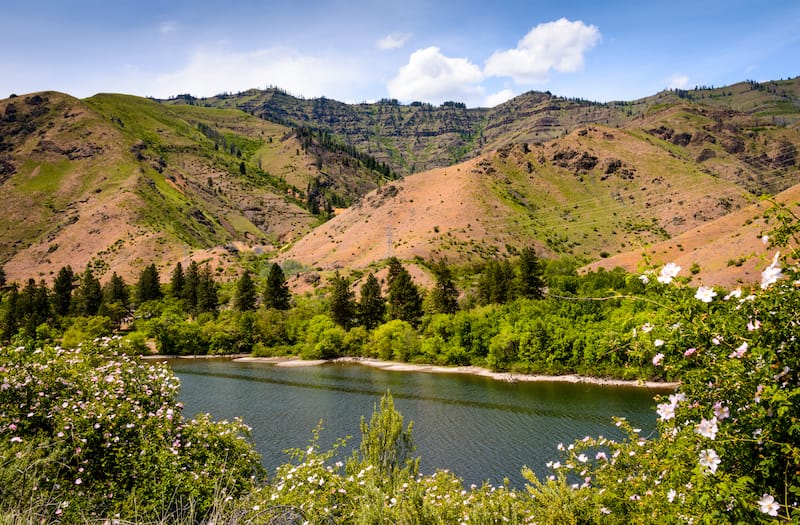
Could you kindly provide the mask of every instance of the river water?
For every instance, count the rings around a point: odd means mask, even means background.
[[[180,399],[185,405],[184,416],[191,417],[200,412],[208,412],[216,419],[231,419],[240,415],[252,429],[252,435],[265,467],[272,473],[276,467],[288,461],[286,449],[307,447],[315,427],[322,421],[320,445],[328,449],[337,439],[352,436],[348,445],[356,447],[360,438],[359,424],[362,416],[368,421],[374,408],[387,391],[391,392],[397,409],[407,422],[413,421],[413,436],[421,462],[421,472],[428,475],[438,469],[449,469],[469,484],[488,481],[498,485],[506,477],[513,486],[520,487],[525,483],[519,471],[524,465],[531,468],[540,476],[547,474],[545,463],[560,459],[556,448],[559,443],[570,443],[585,436],[621,437],[611,417],[624,416],[646,436],[655,430],[654,392],[647,389],[553,382],[506,382],[470,375],[386,371],[356,364],[337,363],[295,368],[218,359],[175,359],[168,362],[182,383]]]

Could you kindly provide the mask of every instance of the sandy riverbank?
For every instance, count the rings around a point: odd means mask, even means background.
[[[233,359],[240,362],[257,362],[266,363],[281,367],[294,367],[315,366],[327,363],[336,362],[353,363],[389,371],[458,374],[470,374],[508,382],[556,382],[585,383],[601,385],[635,387],[665,390],[673,390],[680,384],[676,382],[664,382],[629,380],[590,377],[571,374],[556,376],[522,374],[503,372],[495,372],[485,368],[474,366],[443,366],[386,361],[371,358],[353,357],[344,357],[331,360],[305,360],[289,357],[258,357],[246,356]]]

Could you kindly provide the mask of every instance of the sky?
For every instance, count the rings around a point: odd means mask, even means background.
[[[61,91],[80,98],[110,92],[162,98],[188,93],[198,97],[276,86],[298,97],[325,97],[355,104],[393,97],[403,103],[459,101],[470,107],[491,107],[530,90],[597,101],[632,100],[673,88],[728,85],[745,80],[772,80],[800,76],[800,3],[796,0],[672,0],[668,2],[611,0],[501,0],[487,1],[409,0],[279,1],[231,0],[41,0],[34,3],[3,1],[0,11],[0,98],[47,90]]]

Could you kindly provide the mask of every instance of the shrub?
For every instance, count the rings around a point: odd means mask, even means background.
[[[554,480],[578,480],[574,489],[583,491],[597,512],[602,511],[606,523],[690,522],[741,523],[800,520],[800,344],[797,338],[800,306],[797,267],[782,269],[778,255],[764,271],[761,288],[750,290],[738,289],[724,296],[708,288],[687,286],[685,281],[661,274],[666,284],[653,283],[664,295],[665,307],[672,314],[657,325],[649,324],[640,331],[641,350],[657,368],[663,368],[667,375],[680,374],[683,383],[675,394],[658,399],[659,437],[648,439],[621,419],[617,424],[629,434],[622,442],[589,437],[568,447],[565,460],[552,465]]]
[[[106,339],[74,349],[50,348],[32,350],[22,347],[0,349],[2,380],[0,391],[0,510],[32,508],[43,521],[77,522],[121,515],[148,521],[182,513],[190,506],[199,518],[209,512],[220,494],[234,496],[251,489],[261,476],[260,459],[248,438],[248,428],[241,422],[212,422],[207,414],[188,421],[181,415],[182,405],[176,401],[179,382],[165,365],[144,363],[124,354],[121,339]]]

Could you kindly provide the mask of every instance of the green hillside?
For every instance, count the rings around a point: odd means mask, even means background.
[[[535,245],[544,253],[574,255],[587,259],[605,257],[673,237],[745,206],[762,194],[776,194],[800,182],[800,78],[762,83],[744,82],[729,87],[665,91],[638,101],[597,103],[530,91],[494,108],[468,108],[454,101],[437,106],[384,100],[373,104],[347,104],[327,99],[299,99],[277,89],[198,99],[185,94],[167,102],[125,95],[100,94],[82,101],[53,91],[0,100],[0,193],[7,210],[0,220],[0,262],[11,278],[47,277],[64,264],[132,275],[154,259],[164,269],[185,258],[215,261],[221,269],[235,264],[240,250],[274,253],[297,244],[289,254],[302,262],[337,265],[366,264],[385,256],[388,230],[395,249],[412,257],[446,256],[465,261],[513,253],[516,246]],[[450,203],[432,194],[459,190]],[[316,227],[338,213],[330,228]]]
[[[381,175],[352,160],[346,168],[335,158],[326,156],[324,166],[313,152],[313,140],[300,141],[293,130],[239,111],[186,106],[168,106],[136,96],[100,94],[82,101],[53,92],[0,100],[0,163],[2,170],[0,191],[6,211],[0,221],[0,259],[11,275],[47,275],[62,264],[94,265],[101,273],[113,269],[124,275],[134,273],[151,257],[166,265],[177,258],[197,252],[203,257],[216,257],[203,251],[217,247],[274,249],[307,233],[320,218],[308,210],[332,209],[332,204],[345,204],[376,186]]]

